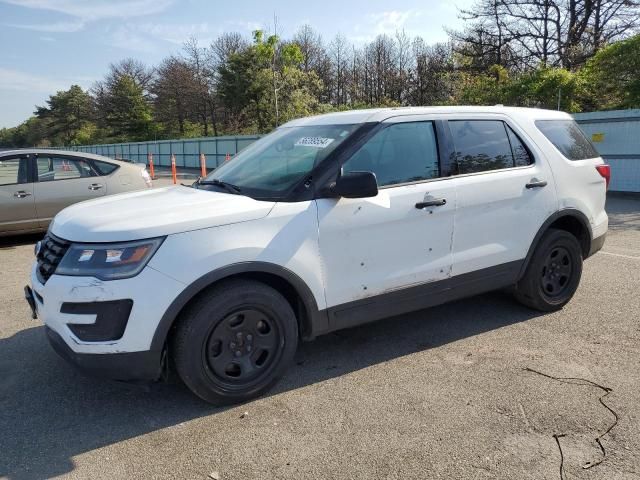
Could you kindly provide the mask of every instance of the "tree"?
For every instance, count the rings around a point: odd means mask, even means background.
[[[585,102],[589,109],[617,109],[640,108],[640,34],[628,39],[611,45],[599,51],[587,64],[581,75],[588,90],[588,98]]]
[[[413,105],[435,105],[447,103],[453,95],[453,60],[450,46],[446,44],[436,44],[432,46],[427,46],[422,38],[416,38],[412,44],[413,59],[414,65],[413,70],[409,72],[409,83],[408,102]]]
[[[118,78],[108,91],[101,96],[101,103],[102,115],[106,126],[109,130],[109,136],[121,141],[144,140],[148,138],[153,129],[151,108],[146,99],[142,88],[131,76],[124,74]]]
[[[347,103],[347,91],[349,64],[349,60],[348,56],[349,50],[345,37],[338,33],[329,46],[329,53],[332,65],[332,80],[330,84],[330,98],[331,102],[339,106]]]
[[[41,120],[46,127],[47,132],[46,136],[53,145],[72,145],[84,143],[92,139],[86,135],[88,131],[95,131],[95,126],[92,121],[94,114],[93,98],[78,85],[72,85],[68,91],[60,91],[50,97],[47,101],[47,107],[38,106],[35,113],[36,117]]]
[[[185,60],[190,69],[193,80],[191,88],[188,93],[192,98],[192,103],[199,118],[199,121],[203,128],[202,133],[204,136],[208,136],[209,115],[211,105],[210,92],[209,88],[210,84],[209,79],[211,74],[208,68],[208,52],[204,49],[198,46],[197,38],[192,37],[184,44]],[[215,132],[216,126],[216,118],[212,115],[212,121]]]
[[[153,78],[153,71],[148,69],[142,63],[129,59],[116,64],[112,64],[104,81],[97,82],[92,90],[96,104],[96,113],[99,127],[103,129],[105,137],[113,141],[146,140],[157,132],[152,117],[150,86]]]
[[[176,134],[180,137],[184,137],[189,126],[200,120],[196,105],[194,105],[195,93],[200,87],[194,76],[190,65],[184,59],[174,56],[165,59],[157,69],[157,74],[151,89],[154,96],[154,119],[161,124],[166,136],[170,138]]]
[[[451,32],[458,52],[476,61],[484,68],[493,63],[509,68],[521,65],[531,68],[541,66],[555,66],[575,70],[607,43],[620,39],[637,29],[640,21],[640,5],[637,0],[478,0],[471,9],[460,11],[460,15],[468,24],[462,32]]]
[[[314,72],[305,73],[300,67],[303,61],[303,56],[298,45],[294,43],[280,44],[277,36],[273,35],[265,38],[263,32],[257,30],[254,34],[254,43],[243,51],[231,55],[228,62],[219,68],[219,96],[236,124],[236,128],[243,124],[250,131],[264,132],[291,118],[315,112],[321,107],[318,99],[323,84]]]

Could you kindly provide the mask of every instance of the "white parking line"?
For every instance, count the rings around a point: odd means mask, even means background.
[[[615,256],[625,258],[640,260],[640,256],[634,256],[622,254],[615,253],[603,251],[600,251],[600,253],[607,255]]]

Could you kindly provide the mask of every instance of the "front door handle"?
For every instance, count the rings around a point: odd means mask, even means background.
[[[415,206],[416,209],[423,209],[427,207],[434,206],[442,206],[446,204],[446,199],[442,198],[437,198],[435,199],[429,200],[421,202],[416,203]]]
[[[88,189],[93,191],[98,190],[104,187],[102,186],[104,185],[95,183],[90,185],[89,185]]]
[[[24,198],[28,196],[33,195],[29,192],[23,191],[17,191],[14,193],[14,197],[19,198]]]
[[[547,181],[540,181],[534,180],[536,181],[530,181],[532,182],[526,184],[525,186],[527,189],[540,188],[544,187],[547,185]]]

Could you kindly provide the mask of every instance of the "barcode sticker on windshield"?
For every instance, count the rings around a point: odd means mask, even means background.
[[[304,146],[318,148],[325,148],[335,140],[331,138],[315,137],[301,137],[295,144],[295,146]]]

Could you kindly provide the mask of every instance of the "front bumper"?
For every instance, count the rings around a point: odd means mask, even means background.
[[[77,353],[70,348],[60,335],[48,327],[45,327],[47,337],[55,352],[84,373],[114,380],[123,381],[154,381],[160,377],[162,369],[162,352],[146,351],[122,353],[100,354]]]
[[[52,275],[44,285],[38,278],[35,264],[31,273],[31,288],[25,289],[25,297],[33,303],[38,316],[47,328],[47,336],[58,354],[85,372],[117,380],[131,381],[136,380],[144,381],[158,379],[161,373],[163,346],[152,349],[152,342],[158,323],[173,300],[186,286],[148,266],[134,278],[109,281],[101,281],[91,277],[80,277]]]

